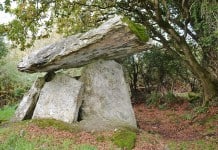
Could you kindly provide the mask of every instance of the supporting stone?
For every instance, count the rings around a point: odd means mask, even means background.
[[[77,121],[79,108],[81,106],[81,102],[83,102],[79,99],[79,95],[83,85],[81,82],[67,75],[61,74],[56,74],[52,80],[48,82],[47,81],[41,91],[38,102],[35,109],[33,116],[33,119],[38,118],[51,118],[63,121],[69,123],[73,123],[71,122]]]
[[[125,81],[122,66],[114,61],[102,61],[100,60],[85,67],[80,80],[84,83],[84,90],[82,100],[83,98],[83,103],[81,107],[81,118],[82,120],[80,124],[86,130],[106,130],[114,128],[125,127],[137,128],[134,114],[131,103],[127,85]]]
[[[45,79],[42,77],[36,80],[29,91],[25,94],[16,111],[14,117],[13,116],[12,121],[19,121],[27,119],[31,119],[33,114],[34,108],[35,110],[36,103],[37,103],[40,92],[45,82]]]

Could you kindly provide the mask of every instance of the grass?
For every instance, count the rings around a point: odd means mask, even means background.
[[[98,149],[94,146],[87,144],[75,144],[75,140],[71,138],[59,139],[55,138],[52,134],[50,135],[44,135],[32,136],[29,132],[25,131],[25,130],[27,126],[30,121],[29,122],[25,122],[25,124],[18,124],[10,125],[7,127],[0,128],[0,150],[35,150],[33,149],[42,150],[60,150],[58,149],[65,150],[71,150],[69,149],[78,150],[96,150]]]
[[[15,110],[17,106],[18,105],[14,105],[10,106],[11,105],[7,106],[4,106],[4,107],[0,109],[0,122],[2,122],[10,120],[10,119],[14,114]]]
[[[10,123],[5,126],[0,127],[0,150],[11,149],[24,150],[22,149],[29,150],[35,149],[40,150],[60,150],[58,149],[67,150],[71,149],[78,150],[97,150],[97,147],[92,145],[87,141],[80,144],[76,144],[77,136],[69,138],[56,138],[55,134],[44,135],[40,135],[34,136],[34,133],[31,133],[25,129],[31,124],[35,124],[42,128],[53,126],[59,130],[64,130],[69,132],[76,131],[70,125],[57,120],[49,119],[41,119],[39,120],[33,120],[25,121],[18,123]],[[155,147],[166,145],[165,147],[170,150],[187,150],[191,149],[194,150],[214,150],[218,147],[218,143],[216,141],[215,137],[209,136],[200,140],[183,141],[177,140],[172,140],[164,141],[160,135],[152,134],[147,133],[142,135],[141,133],[138,135],[143,142]],[[103,144],[102,142],[111,144],[111,149],[115,149],[117,146],[121,149],[131,150],[134,147],[136,139],[136,133],[127,129],[122,129],[124,130],[119,130],[115,132],[112,136],[107,136],[100,134],[95,135],[97,145],[98,144]],[[208,120],[205,125],[209,126],[210,122],[217,120],[217,115]],[[76,132],[71,134],[77,134]],[[213,131],[214,134],[214,128]]]
[[[128,130],[118,130],[112,137],[112,142],[120,148],[130,150],[135,146],[136,137],[136,133],[132,131]]]
[[[93,146],[86,144],[80,144],[82,145],[78,145],[74,147],[74,150],[97,150],[97,148]]]
[[[58,149],[65,150],[73,149],[78,150],[97,150],[95,147],[87,144],[88,145],[76,145],[75,146],[74,141],[67,139],[63,139],[61,142],[56,140],[52,137],[45,136],[41,136],[33,139],[28,139],[28,135],[27,137],[21,136],[17,134],[12,134],[8,136],[8,137],[4,142],[0,142],[0,150],[35,150],[33,149],[42,150],[60,150]]]
[[[23,138],[15,134],[13,134],[9,136],[7,140],[6,138],[6,141],[0,144],[0,150],[11,150],[9,149],[18,150],[30,150],[34,149],[35,145],[33,142],[30,142]]]
[[[171,141],[168,145],[169,150],[216,150],[218,146],[218,144],[215,139],[211,140],[204,140],[188,141]]]

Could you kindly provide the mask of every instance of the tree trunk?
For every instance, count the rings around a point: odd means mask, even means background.
[[[214,82],[209,78],[205,77],[207,78],[204,78],[200,79],[202,80],[201,82],[203,90],[204,98],[203,102],[203,106],[207,106],[210,102],[216,100],[218,97],[218,92],[217,94],[218,90],[217,87],[216,82]]]
[[[200,82],[202,87],[203,97],[203,106],[204,106],[208,105],[211,101],[216,100],[218,97],[218,80],[211,72],[207,71],[207,69],[201,66],[197,61],[193,55],[191,51],[188,46],[189,45],[184,44],[180,44],[180,47],[183,49],[186,61],[186,63],[191,72],[195,75]]]

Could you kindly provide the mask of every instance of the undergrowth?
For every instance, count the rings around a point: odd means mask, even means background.
[[[168,92],[164,94],[157,92],[152,92],[148,98],[145,103],[146,103],[146,105],[150,106],[154,106],[159,108],[160,109],[166,109],[170,108],[170,106],[177,103],[181,103],[182,102],[180,98],[175,96],[175,94],[169,91],[170,92]]]
[[[4,106],[5,105],[17,103],[23,97],[24,93],[28,90],[35,79],[37,75],[38,74],[32,74],[22,73],[18,71],[16,67],[18,62],[19,61],[12,59],[14,58],[6,57],[0,60],[0,82],[0,108]]]

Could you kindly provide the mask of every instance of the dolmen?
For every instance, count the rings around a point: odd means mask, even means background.
[[[122,65],[115,61],[119,59],[135,53],[149,49],[152,46],[149,42],[140,40],[138,36],[131,30],[128,24],[124,22],[121,16],[115,16],[114,18],[110,19],[98,27],[87,32],[73,35],[30,54],[22,59],[18,66],[18,70],[29,73],[46,72],[46,76],[36,79],[29,91],[25,94],[16,111],[13,120],[16,121],[20,121],[28,119],[44,119],[44,118],[60,120],[72,124],[77,123],[85,130],[89,131],[98,130],[106,130],[124,127],[137,128],[135,117],[131,103],[128,86],[125,80]],[[79,79],[58,70],[64,69],[77,68],[83,66],[83,70]]]

